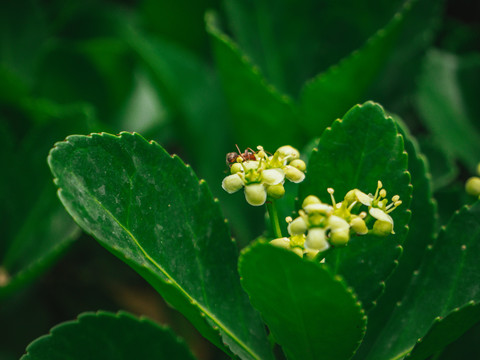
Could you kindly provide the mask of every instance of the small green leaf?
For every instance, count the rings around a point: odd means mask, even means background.
[[[284,143],[289,143],[293,146],[300,146],[298,122],[295,105],[292,100],[267,83],[260,73],[259,69],[255,67],[249,59],[243,55],[237,45],[226,35],[220,30],[217,24],[218,20],[213,11],[206,14],[207,31],[212,38],[215,57],[234,123],[233,127],[236,137],[246,144],[263,145],[266,149],[279,147],[279,138]]]
[[[401,251],[400,247],[407,233],[407,225],[410,215],[408,209],[411,197],[410,177],[407,171],[407,156],[404,150],[403,139],[397,132],[396,124],[378,104],[369,102],[353,107],[342,119],[334,122],[331,128],[327,128],[320,139],[317,151],[313,153],[308,164],[306,180],[299,186],[299,202],[309,195],[317,195],[324,203],[331,203],[327,188],[334,188],[337,201],[342,201],[344,196],[349,190],[357,188],[366,193],[374,193],[377,186],[377,181],[381,180],[388,193],[388,197],[398,194],[403,202],[401,206],[391,213],[395,223],[394,228],[395,234],[384,238],[371,235],[358,236],[351,239],[347,247],[336,249],[327,255],[326,262],[331,265],[333,271],[342,275],[350,286],[354,288],[365,309],[370,309],[373,303],[383,290],[384,282],[393,270]]]
[[[374,346],[366,358],[370,360],[376,360],[397,359],[409,353],[419,339],[424,337],[435,323],[437,317],[446,317],[457,308],[463,307],[473,301],[476,305],[480,300],[480,263],[477,258],[480,251],[480,201],[471,206],[463,208],[455,214],[446,228],[439,236],[434,245],[426,253],[420,268],[416,271],[407,292],[389,319],[384,320],[385,325],[376,341]],[[465,316],[460,313],[445,323],[453,335],[460,335],[466,328],[462,326],[458,327],[455,324],[457,316]],[[467,324],[471,325],[479,320],[480,312],[472,308],[469,312],[472,317]],[[436,334],[437,330],[431,330]]]
[[[302,259],[292,252],[277,248],[267,243],[258,242],[243,250],[239,264],[239,270],[242,277],[242,285],[250,296],[253,305],[260,311],[274,338],[281,346],[289,359],[326,359],[339,360],[351,358],[365,333],[366,318],[362,309],[351,289],[338,276],[334,276],[326,265]]]
[[[365,92],[372,84],[378,75],[394,46],[405,21],[411,11],[412,3],[407,1],[404,6],[390,21],[385,27],[379,30],[358,50],[354,51],[350,55],[306,83],[301,93],[301,103],[303,110],[302,122],[306,128],[315,133],[320,134],[335,119],[348,110],[351,105],[365,100]]]
[[[480,319],[480,305],[472,303],[460,308],[455,309],[444,318],[436,318],[433,325],[428,332],[423,338],[419,339],[412,352],[405,358],[411,360],[422,360],[427,358],[434,353],[442,349],[448,344],[455,340]]]
[[[431,50],[426,57],[422,73],[419,80],[417,100],[417,107],[425,124],[447,151],[461,159],[472,171],[480,160],[480,133],[474,125],[476,121],[475,114],[480,114],[480,110],[475,111],[478,104],[471,101],[473,89],[468,86],[472,80],[460,76],[465,67],[472,67],[472,61],[476,61],[476,67],[480,70],[480,57],[464,58],[437,50]]]
[[[245,359],[267,359],[271,357],[263,324],[241,287],[237,272],[237,250],[229,235],[228,228],[205,182],[199,181],[191,169],[176,156],[172,157],[154,142],[148,142],[138,134],[122,133],[119,137],[107,134],[93,134],[89,136],[69,136],[65,142],[58,143],[49,155],[49,163],[59,190],[59,197],[69,213],[84,230],[94,236],[99,243],[128,264],[149,281],[169,303],[185,315],[204,336],[229,354],[233,353]]]
[[[112,360],[123,359],[127,360],[134,359],[168,359],[191,360],[195,359],[184,343],[179,339],[168,329],[160,326],[145,318],[137,318],[125,312],[113,313],[101,311],[95,313],[88,312],[79,315],[76,320],[63,323],[52,328],[50,333],[35,340],[26,349],[27,353],[20,360],[61,360],[68,359],[73,360],[96,359]]]

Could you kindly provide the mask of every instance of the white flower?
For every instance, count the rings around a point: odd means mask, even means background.
[[[255,206],[260,206],[264,204],[266,200],[267,196],[267,193],[264,185],[260,183],[254,183],[245,186],[245,191],[244,189],[246,200],[250,205]]]
[[[228,176],[223,179],[222,184],[222,188],[229,193],[234,193],[241,189],[244,185],[244,181],[240,175],[238,174],[234,174]]]

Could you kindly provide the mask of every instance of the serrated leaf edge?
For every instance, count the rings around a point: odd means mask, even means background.
[[[255,359],[261,359],[261,356],[255,353],[245,344],[241,341],[220,321],[208,310],[199,304],[156,262],[148,255],[131,232],[127,229],[93,196],[92,197],[105,211],[126,233],[133,241],[138,248],[151,263],[165,276],[166,280],[158,278],[161,282],[174,288],[182,294],[189,302],[192,306],[197,308],[202,318],[208,317],[214,323],[219,325],[214,327],[206,320],[206,324],[212,328],[219,336],[222,340],[222,342],[226,348],[230,349],[230,346],[223,341],[222,332],[234,341],[249,354]],[[96,136],[103,137],[112,137],[116,139],[120,139],[124,136],[135,136],[152,146],[157,146],[160,150],[164,152],[173,160],[179,162],[188,169],[192,177],[199,179],[189,165],[185,164],[181,158],[176,155],[169,155],[159,144],[152,140],[148,141],[139,134],[135,132],[122,132],[116,136],[108,133],[103,132],[101,133],[92,133],[88,135],[72,135],[67,137],[64,141],[58,142],[55,145],[50,151],[48,158],[49,164],[52,152],[61,146],[69,143],[69,138],[80,137],[88,137],[92,138]],[[119,247],[114,246],[110,247],[115,250],[121,257],[127,260],[132,260],[129,256],[120,251]],[[204,180],[198,180],[200,186],[204,187],[213,199],[209,188]],[[55,176],[53,181],[58,187],[57,194],[61,199],[62,188],[58,186],[58,179]],[[218,201],[213,201],[218,212],[221,214],[220,206]],[[138,264],[150,273],[152,271],[144,264]],[[74,220],[78,224],[77,218],[71,215]],[[95,235],[87,231],[89,235],[93,236]]]
[[[358,309],[361,316],[361,320],[364,322],[361,331],[361,336],[354,349],[352,352],[350,359],[353,357],[362,342],[365,335],[366,334],[368,318],[360,300],[359,299],[353,288],[349,286],[343,277],[339,274],[334,274],[331,270],[329,265],[324,263],[320,263],[308,258],[304,258],[301,260],[315,264],[326,271],[331,277],[333,281],[335,281],[341,284],[347,293],[349,293],[352,298],[354,302],[355,307]],[[246,247],[240,252],[241,255],[239,259],[238,266],[239,270],[243,261],[243,256],[249,252],[251,252],[254,247],[261,245],[268,244],[267,240],[260,239]],[[248,291],[244,291],[246,292],[251,303],[255,305],[255,301],[253,301]],[[287,253],[291,253],[289,250],[281,248],[278,249]],[[274,343],[278,343],[272,333],[271,337],[272,336],[276,342]],[[240,279],[243,287],[243,278],[241,277]],[[263,315],[260,313],[263,320]]]
[[[302,89],[300,98],[302,99],[305,92],[315,89],[319,83],[323,83],[327,81],[327,78],[334,74],[340,73],[343,67],[353,62],[365,52],[366,52],[372,47],[376,45],[376,43],[386,37],[389,31],[403,21],[407,12],[411,9],[413,3],[419,0],[409,0],[403,5],[401,9],[394,14],[392,18],[384,27],[379,29],[372,35],[365,42],[360,48],[355,50],[335,64],[332,65],[323,72],[320,73],[311,79],[306,81]]]
[[[244,66],[258,79],[258,83],[270,94],[279,101],[291,107],[295,107],[295,103],[291,97],[283,93],[272,84],[269,83],[258,66],[251,60],[231,38],[220,30],[215,24],[215,20],[217,16],[216,12],[212,10],[206,12],[205,17],[206,27],[206,31],[223,43],[235,53]]]
[[[48,334],[41,336],[33,341],[28,345],[24,354],[21,359],[30,354],[29,352],[32,346],[39,342],[43,341],[54,336],[57,332],[62,330],[65,326],[80,325],[85,318],[113,318],[118,319],[127,318],[135,320],[141,323],[146,323],[170,334],[176,343],[185,347],[193,358],[195,358],[189,347],[187,345],[185,341],[175,333],[167,326],[158,324],[145,316],[138,317],[126,311],[121,310],[116,313],[102,310],[95,311],[97,312],[90,311],[79,314],[76,319],[60,323],[51,328]]]

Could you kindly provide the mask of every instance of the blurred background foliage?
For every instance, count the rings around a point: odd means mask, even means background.
[[[20,0],[0,3],[0,158],[3,164],[0,177],[1,223],[0,256],[0,360],[17,359],[28,343],[59,322],[75,318],[81,311],[124,309],[168,324],[187,341],[199,359],[222,359],[226,356],[203,339],[180,314],[168,307],[148,284],[124,264],[115,259],[76,227],[57,199],[45,158],[51,146],[72,133],[135,131],[162,144],[169,152],[179,154],[210,186],[214,196],[218,197],[240,247],[262,234],[263,209],[247,207],[241,195],[227,198],[220,185],[225,172],[225,153],[261,144],[271,151],[284,144],[295,145],[307,153],[325,128],[357,103],[372,99],[402,118],[416,137],[429,164],[439,210],[439,226],[445,224],[456,209],[474,200],[464,195],[463,184],[480,160],[480,2],[466,0],[364,1],[215,0],[137,1]],[[480,335],[478,325],[449,347],[439,359],[459,359],[460,349]]]

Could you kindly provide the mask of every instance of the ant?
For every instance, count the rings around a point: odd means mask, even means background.
[[[237,144],[236,147],[238,151],[239,152],[231,152],[227,153],[226,158],[226,162],[229,167],[230,167],[236,162],[237,162],[238,157],[241,157],[242,161],[252,160],[256,160],[256,158],[254,152],[251,148],[247,148],[242,154],[238,146]]]

